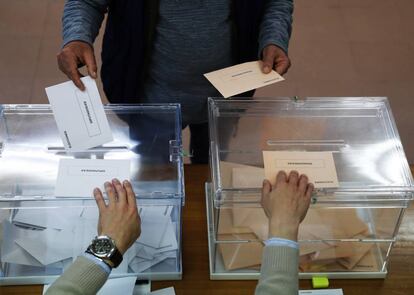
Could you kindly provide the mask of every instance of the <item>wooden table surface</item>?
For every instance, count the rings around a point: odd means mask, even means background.
[[[153,282],[153,289],[175,286],[176,294],[253,294],[257,281],[209,281],[209,266],[204,185],[209,178],[208,165],[185,165],[186,201],[183,216],[183,280],[177,281]],[[345,295],[410,295],[414,294],[414,235],[410,235],[414,230],[414,209],[412,205],[405,215],[402,227],[412,230],[405,233],[404,241],[397,243],[391,254],[388,277],[384,280],[380,279],[374,280],[330,280],[330,287],[335,288],[342,288]],[[42,286],[33,285],[29,286],[12,286],[0,287],[0,294],[14,294],[37,295],[41,294]],[[311,289],[310,280],[300,280],[300,289]]]

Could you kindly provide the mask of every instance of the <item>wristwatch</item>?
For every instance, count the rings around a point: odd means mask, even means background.
[[[96,257],[101,260],[107,264],[112,268],[115,268],[120,265],[123,259],[122,255],[116,247],[115,242],[113,239],[105,235],[97,236],[92,240],[91,245],[87,248],[86,252]]]

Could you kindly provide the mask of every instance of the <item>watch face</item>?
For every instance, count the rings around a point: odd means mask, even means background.
[[[113,248],[114,247],[112,243],[109,239],[96,239],[92,245],[91,249],[95,254],[102,255],[109,254]]]

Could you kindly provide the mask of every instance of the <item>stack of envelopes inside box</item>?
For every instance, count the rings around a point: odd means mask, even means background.
[[[340,271],[344,270],[363,271],[373,271],[379,268],[372,252],[374,243],[356,243],[355,241],[370,236],[368,226],[358,215],[357,208],[328,210],[323,208],[311,208],[301,225],[299,234],[300,248],[300,271]],[[217,233],[218,240],[225,242],[219,243],[218,248],[222,256],[225,268],[231,270],[245,268],[256,269],[260,267],[263,248],[263,241],[268,238],[268,219],[261,207],[234,206],[230,208],[221,208],[220,212]],[[264,169],[262,168],[226,162],[221,162],[222,175],[226,175],[223,179],[223,185],[231,184],[233,188],[260,188],[264,177]],[[341,243],[334,242],[338,240],[349,240],[355,242]],[[237,242],[233,241],[250,241],[249,243]]]
[[[96,236],[99,213],[96,207],[82,207],[82,202],[73,201],[71,208],[37,209],[25,209],[31,206],[30,201],[23,204],[25,208],[15,210],[11,222],[5,219],[2,224],[3,233],[6,238],[3,242],[1,249],[1,261],[9,264],[9,272],[21,275],[29,275],[32,270],[36,274],[37,267],[43,267],[51,274],[58,273],[69,265],[79,255],[85,250],[90,243],[92,238]],[[123,261],[119,267],[113,270],[113,273],[144,272],[149,268],[167,259],[177,259],[177,253],[178,247],[176,233],[176,224],[171,220],[172,206],[154,206],[152,207],[141,207],[140,211],[142,223],[142,232],[140,237],[124,255]],[[56,206],[60,206],[59,202],[54,202]]]

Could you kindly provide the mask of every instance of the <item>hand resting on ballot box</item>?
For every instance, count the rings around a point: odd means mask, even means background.
[[[265,243],[262,260],[260,280],[256,288],[256,294],[265,295],[263,294],[294,295],[298,295],[298,278],[299,246],[297,242],[298,232],[299,226],[305,217],[310,205],[312,192],[314,188],[313,184],[309,183],[307,175],[300,175],[295,171],[291,171],[288,176],[283,170],[276,175],[276,182],[273,187],[268,179],[263,182],[261,204],[269,220],[269,238]]]

